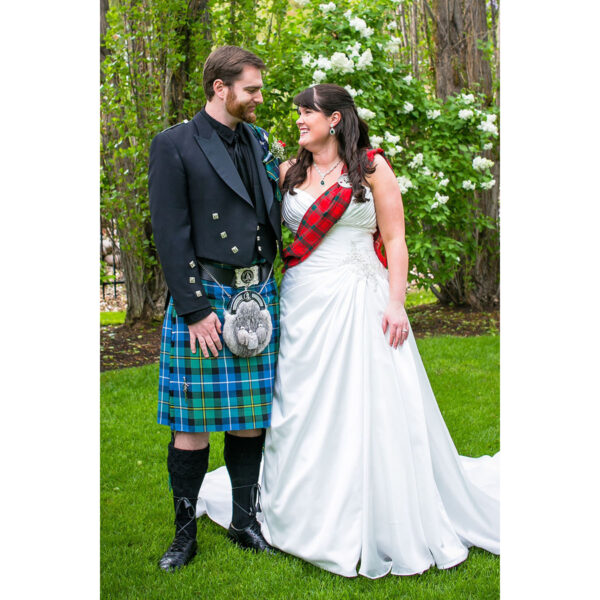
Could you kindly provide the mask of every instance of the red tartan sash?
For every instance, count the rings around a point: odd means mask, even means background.
[[[328,232],[341,217],[349,205],[352,198],[352,188],[341,187],[337,182],[320,195],[308,209],[302,219],[293,242],[283,250],[283,260],[284,264],[282,272],[306,260],[319,244]],[[379,229],[374,234],[374,247],[378,257],[382,264],[387,267],[387,261]],[[381,154],[386,160],[390,164],[381,149],[372,149],[367,151],[367,157],[371,163],[376,154]],[[347,173],[345,164],[341,173]]]

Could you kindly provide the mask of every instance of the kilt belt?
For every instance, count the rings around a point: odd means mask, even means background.
[[[158,404],[158,423],[167,425],[174,431],[196,432],[229,431],[270,427],[272,400],[280,331],[279,324],[279,301],[276,281],[270,276],[261,294],[266,303],[273,322],[273,334],[269,344],[262,353],[254,357],[244,358],[233,355],[224,343],[218,357],[204,357],[197,343],[195,355],[191,353],[188,327],[177,313],[171,298],[164,318],[161,341]],[[212,308],[223,324],[224,312],[230,299],[226,294],[235,295],[239,290],[233,287],[203,279],[202,283]],[[250,285],[247,289],[258,291],[264,286],[260,281],[258,285]]]
[[[200,275],[203,280],[215,280],[222,285],[237,288],[246,287],[250,285],[257,285],[264,282],[270,274],[272,267],[270,263],[262,263],[251,265],[247,267],[231,267],[223,268],[221,264],[203,261],[202,263],[198,258],[199,264]]]

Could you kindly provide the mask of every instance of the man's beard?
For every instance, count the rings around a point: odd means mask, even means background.
[[[227,98],[225,102],[225,108],[230,115],[245,122],[252,123],[256,122],[256,115],[252,113],[247,104],[244,104],[238,101],[237,97],[231,89],[231,94]]]

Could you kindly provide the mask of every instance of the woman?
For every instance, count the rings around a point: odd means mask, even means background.
[[[499,554],[498,476],[496,460],[485,457],[476,460],[459,457],[435,401],[412,334],[404,306],[408,262],[401,195],[394,175],[380,151],[369,150],[368,126],[358,117],[352,97],[340,86],[325,84],[306,89],[293,99],[299,110],[300,148],[297,159],[281,165],[284,221],[297,234],[294,243],[284,251],[285,272],[281,290],[281,337],[271,425],[266,437],[262,483],[263,532],[275,547],[347,578],[360,574],[374,579],[390,572],[399,576],[421,573],[433,565],[447,569],[465,560],[472,544]],[[211,515],[211,477],[201,491]],[[378,250],[382,239],[388,266]]]

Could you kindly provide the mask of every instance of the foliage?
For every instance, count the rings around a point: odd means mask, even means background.
[[[119,325],[124,323],[126,314],[124,311],[116,311],[110,312],[106,311],[100,313],[100,325]]]
[[[351,0],[324,3],[317,0],[234,0],[203,3],[207,13],[203,19],[192,19],[188,7],[197,3],[180,0],[131,0],[111,5],[102,91],[103,132],[102,209],[104,216],[118,220],[123,252],[137,255],[141,280],[149,280],[159,273],[149,223],[147,189],[147,165],[149,142],[160,129],[194,115],[204,103],[201,81],[202,63],[212,48],[228,43],[240,45],[258,54],[266,62],[264,105],[258,110],[258,124],[271,131],[271,139],[283,139],[290,157],[298,150],[293,95],[318,80],[347,86],[369,124],[373,146],[381,145],[392,162],[403,193],[408,245],[413,274],[424,286],[444,284],[456,274],[459,266],[475,263],[481,251],[479,232],[498,230],[497,219],[485,215],[477,200],[482,189],[495,184],[490,173],[490,162],[475,169],[472,160],[497,154],[497,107],[484,108],[484,96],[466,91],[443,102],[435,98],[434,74],[426,68],[431,60],[431,39],[420,36],[421,79],[416,78],[407,62],[410,49],[402,39],[400,24],[410,3],[405,0],[377,0],[367,3]],[[284,231],[284,246],[292,241],[292,233]]]
[[[172,539],[173,529],[172,503],[167,484],[166,457],[169,431],[155,422],[157,365],[102,373],[100,514],[101,518],[101,597],[125,599],[254,598],[292,599],[319,598],[409,598],[419,600],[475,598],[485,600],[499,597],[499,558],[479,549],[472,549],[466,562],[448,571],[431,569],[421,576],[370,580],[361,577],[348,579],[330,574],[291,556],[270,557],[242,552],[226,541],[224,530],[205,517],[198,521],[199,556],[182,572],[167,576],[155,564]],[[474,456],[495,453],[499,447],[499,339],[485,336],[472,338],[441,337],[417,341],[441,410],[459,453]],[[209,470],[223,465],[223,434],[212,434]]]

